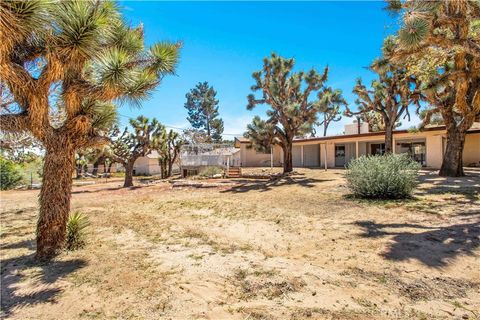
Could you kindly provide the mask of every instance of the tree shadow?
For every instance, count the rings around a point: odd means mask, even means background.
[[[123,189],[127,189],[129,188],[119,187],[110,187],[106,188],[99,188],[92,190],[76,190],[71,192],[71,194],[75,194],[96,193],[106,191],[115,191]],[[138,187],[131,187],[134,188],[140,188]]]
[[[61,260],[55,260],[47,262],[40,262],[35,259],[34,253],[24,255],[2,260],[1,271],[1,307],[0,318],[7,318],[17,309],[38,304],[55,302],[55,297],[63,291],[59,288],[52,285],[58,280],[77,270],[86,266],[86,261],[82,259],[73,259],[65,261]],[[2,246],[2,249],[9,249],[26,247],[31,249],[31,244],[33,240],[23,240],[13,244]],[[26,281],[34,281],[34,284],[27,290],[21,285]]]
[[[418,195],[440,195],[451,194],[464,196],[467,200],[467,202],[475,202],[480,200],[480,171],[474,170],[468,170],[466,176],[462,177],[441,177],[436,174],[436,172],[426,172],[419,175],[419,185],[415,194]],[[458,201],[462,201],[459,198]]]
[[[355,225],[363,228],[363,232],[362,237],[373,238],[388,236],[393,236],[392,242],[382,256],[388,260],[401,261],[415,259],[428,266],[437,268],[446,266],[461,254],[474,256],[477,253],[473,252],[480,246],[480,221],[470,223],[458,224],[440,227],[429,227],[416,224],[397,223],[387,224],[379,224],[372,221],[355,221]],[[407,228],[421,230],[421,232],[399,231],[395,230],[400,228]],[[386,230],[389,229],[395,229],[392,231]]]
[[[263,192],[272,190],[273,188],[288,185],[298,185],[303,187],[310,188],[314,187],[318,183],[332,181],[331,179],[325,179],[307,178],[302,174],[294,174],[296,175],[283,176],[276,179],[266,181],[264,180],[256,180],[244,182],[225,190],[222,190],[221,193],[243,193],[251,191],[258,191]]]

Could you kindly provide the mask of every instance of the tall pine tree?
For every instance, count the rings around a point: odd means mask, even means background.
[[[192,89],[186,95],[187,100],[184,106],[188,111],[188,115],[187,120],[189,121],[193,128],[205,132],[208,138],[209,142],[222,142],[222,134],[224,130],[224,125],[223,120],[219,117],[218,106],[219,101],[215,98],[217,93],[212,86],[209,85],[208,82],[200,82]]]

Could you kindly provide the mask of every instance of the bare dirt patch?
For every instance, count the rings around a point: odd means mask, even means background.
[[[121,181],[74,187],[72,210],[84,212],[91,221],[87,246],[82,250],[64,253],[50,263],[38,264],[33,258],[35,247],[34,237],[38,191],[1,192],[1,272],[2,316],[15,319],[264,319],[474,319],[479,316],[480,304],[480,173],[474,172],[462,179],[443,179],[428,171],[422,173],[422,182],[413,199],[398,201],[364,201],[349,197],[342,170],[317,170],[301,169],[296,174],[278,179],[246,179],[201,181],[202,185],[184,183],[154,182],[130,189],[121,188]]]

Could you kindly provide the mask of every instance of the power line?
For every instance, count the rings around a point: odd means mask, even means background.
[[[183,130],[189,129],[187,128],[182,128],[169,125],[163,124],[162,122],[162,125],[168,128],[184,131]],[[222,133],[222,135],[231,136],[243,136],[243,134],[226,133]],[[130,119],[132,117],[120,114],[121,113],[117,113],[119,116]]]

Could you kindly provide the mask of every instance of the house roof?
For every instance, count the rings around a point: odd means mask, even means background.
[[[148,154],[145,156],[148,158],[156,159],[160,157],[157,151],[156,150],[153,150]]]
[[[250,140],[248,138],[242,137],[235,137],[235,141],[236,140],[241,143],[250,143]]]
[[[383,131],[376,132],[370,132],[366,133],[354,134],[345,135],[345,134],[329,136],[321,137],[299,138],[295,138],[293,142],[319,141],[322,141],[336,139],[353,138],[357,137],[380,136],[384,135],[386,133]],[[445,125],[429,125],[424,128],[423,131],[441,131],[446,130]],[[474,122],[474,123],[467,133],[480,133],[480,122]],[[234,138],[240,143],[250,143],[250,139],[242,137],[240,138]],[[411,130],[394,130],[393,134],[409,133]]]
[[[386,133],[383,131],[376,132],[372,132],[357,134],[344,135],[328,136],[323,137],[303,138],[294,139],[294,142],[317,141],[321,141],[335,139],[353,138],[357,137],[380,136],[384,135]],[[432,125],[424,128],[422,131],[443,131],[447,128],[443,125]],[[474,123],[467,133],[480,133],[480,123]],[[394,130],[392,134],[399,134],[412,132],[409,130]]]

